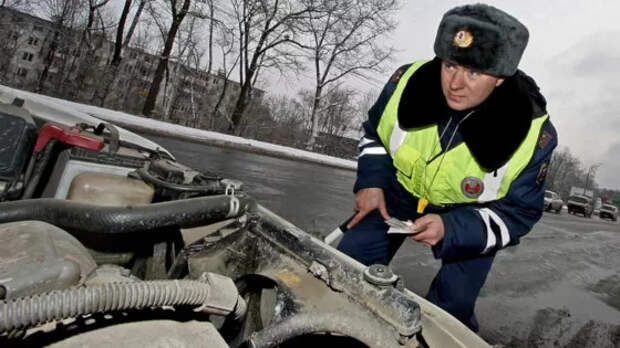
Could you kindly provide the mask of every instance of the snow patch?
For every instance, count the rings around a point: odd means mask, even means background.
[[[308,161],[353,170],[357,169],[357,162],[325,155],[255,140],[187,127],[147,118],[99,107],[69,101],[12,88],[0,84],[0,91],[42,104],[51,106],[69,114],[84,113],[102,120],[130,128],[134,127],[157,132],[166,135],[182,136],[189,139],[227,146],[232,146],[250,151]]]

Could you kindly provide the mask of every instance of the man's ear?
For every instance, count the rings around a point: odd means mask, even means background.
[[[504,82],[505,78],[498,78],[498,80],[496,82],[496,87],[498,87]]]

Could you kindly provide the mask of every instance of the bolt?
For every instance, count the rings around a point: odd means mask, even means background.
[[[404,346],[405,345],[410,341],[411,337],[401,334],[399,334],[397,338],[399,344]]]

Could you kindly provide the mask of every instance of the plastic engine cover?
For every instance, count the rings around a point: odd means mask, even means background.
[[[53,225],[38,221],[25,221],[0,224],[0,275],[1,299],[9,299],[43,293],[53,290],[64,289],[78,284],[86,278],[96,267],[96,263],[81,243],[67,232]]]

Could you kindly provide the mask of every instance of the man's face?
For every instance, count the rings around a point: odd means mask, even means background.
[[[460,111],[472,108],[480,104],[491,94],[495,87],[499,86],[505,79],[476,71],[458,64],[447,61],[442,61],[441,70],[441,83],[443,93],[450,108],[456,111]]]

